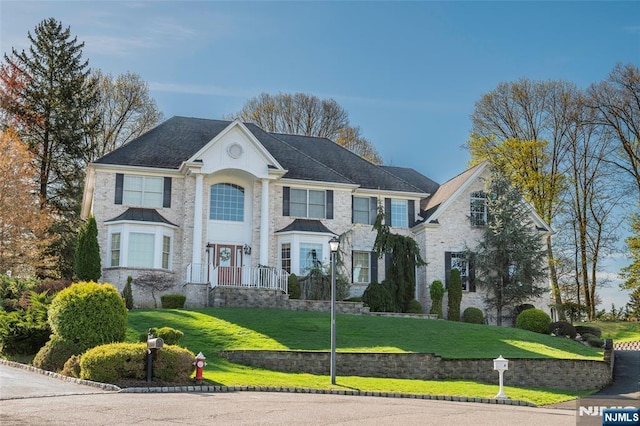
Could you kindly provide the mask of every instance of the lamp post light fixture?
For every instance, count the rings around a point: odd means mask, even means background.
[[[329,241],[329,245],[331,253],[331,343],[330,368],[331,384],[336,385],[336,325],[335,321],[336,311],[336,256],[339,248],[340,240],[335,236]]]
[[[503,376],[504,372],[508,370],[508,360],[504,358],[500,355],[499,357],[493,360],[494,364],[494,370],[498,371],[499,375],[499,393],[494,398],[501,399],[508,399],[508,396],[504,393],[503,382]]]

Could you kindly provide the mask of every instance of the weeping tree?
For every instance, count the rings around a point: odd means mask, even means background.
[[[416,267],[426,265],[426,262],[422,259],[419,247],[415,240],[410,237],[392,233],[388,224],[384,223],[384,210],[380,207],[373,228],[377,233],[373,249],[380,258],[386,254],[389,258],[385,281],[392,287],[395,311],[398,312],[407,312],[410,303],[415,297],[415,290],[416,286],[415,275]]]

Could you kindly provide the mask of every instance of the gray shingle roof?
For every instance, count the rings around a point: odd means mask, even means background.
[[[424,182],[430,180],[414,171],[407,180],[397,173],[373,164],[326,138],[269,133],[253,124],[246,124],[247,128],[260,142],[287,172],[285,178],[358,185],[362,188],[419,193],[430,192],[425,190]],[[104,164],[177,169],[229,125],[231,121],[181,117],[172,117],[151,130],[121,147],[95,161],[96,164]]]
[[[431,194],[435,193],[440,185],[436,182],[418,172],[413,168],[409,168],[393,166],[380,166],[384,169],[418,188],[423,192]]]
[[[328,229],[320,220],[304,219],[295,219],[291,224],[280,230],[276,231],[276,233],[285,232],[293,232],[291,231],[300,232],[327,233],[337,235]]]
[[[161,223],[168,224],[173,226],[177,226],[165,218],[159,213],[155,209],[139,208],[130,208],[118,216],[104,222],[112,222],[124,220],[129,221],[137,221],[144,222]]]

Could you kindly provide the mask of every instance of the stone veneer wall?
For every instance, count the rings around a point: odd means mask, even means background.
[[[433,354],[413,353],[336,353],[336,375],[427,380],[469,380],[490,383],[498,383],[498,373],[493,370],[493,361],[489,359],[444,359]],[[504,385],[509,386],[546,388],[576,391],[599,389],[610,383],[612,376],[609,358],[604,361],[545,359],[509,359],[509,370],[504,373]],[[317,374],[329,374],[330,356],[327,352],[280,351],[223,351],[218,354],[231,362],[277,371]]]

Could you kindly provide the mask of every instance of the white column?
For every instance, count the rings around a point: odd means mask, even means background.
[[[260,250],[259,263],[262,265],[268,265],[269,259],[269,179],[262,179],[261,196],[260,241]]]
[[[195,174],[196,181],[194,199],[193,233],[192,244],[192,264],[202,264],[202,243],[203,221],[203,174]]]

